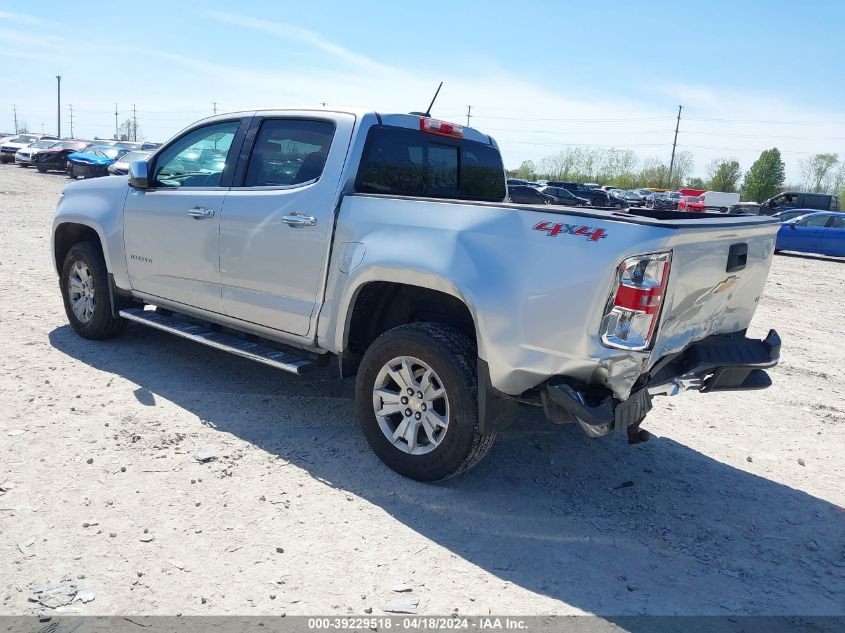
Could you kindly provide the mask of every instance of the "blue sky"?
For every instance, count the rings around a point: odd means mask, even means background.
[[[55,74],[63,75],[63,133],[69,130],[68,103],[75,108],[74,134],[85,137],[113,134],[115,101],[123,121],[135,103],[144,136],[162,141],[197,118],[210,114],[215,100],[221,111],[287,105],[350,105],[395,112],[425,108],[439,80],[446,82],[433,114],[464,123],[468,104],[473,106],[473,125],[497,137],[509,168],[581,144],[634,149],[641,157],[669,157],[677,105],[685,105],[678,147],[694,152],[698,174],[713,157],[734,156],[747,168],[763,148],[777,146],[783,151],[790,181],[800,181],[799,159],[817,151],[845,152],[845,88],[841,68],[845,2],[744,1],[672,2],[317,2],[187,2],[146,0],[132,3],[47,1],[33,2],[0,1],[0,131],[13,128],[11,103],[33,130],[55,131]]]

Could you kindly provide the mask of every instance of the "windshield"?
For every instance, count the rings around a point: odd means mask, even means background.
[[[130,151],[121,157],[121,161],[128,163],[136,161],[145,161],[151,154],[150,152],[140,151]]]
[[[691,196],[686,198],[687,202],[694,203],[701,203],[702,201],[700,197],[695,197]]]
[[[32,143],[28,146],[31,148],[41,149],[48,148],[56,144],[56,140],[41,140]]]
[[[117,148],[110,146],[93,146],[84,151],[84,154],[104,156],[111,159],[116,159],[129,151],[124,148]]]

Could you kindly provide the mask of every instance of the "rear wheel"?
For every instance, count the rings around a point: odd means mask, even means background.
[[[381,335],[365,353],[356,380],[356,405],[360,426],[371,448],[386,465],[401,475],[420,481],[435,481],[463,473],[479,462],[492,446],[495,436],[479,434],[475,346],[469,338],[454,329],[434,323],[418,323],[395,328]]]
[[[60,280],[60,284],[65,310],[69,323],[78,334],[88,339],[103,339],[115,336],[123,330],[127,322],[121,318],[115,318],[111,312],[107,268],[100,248],[92,242],[80,242],[71,247],[65,259]]]

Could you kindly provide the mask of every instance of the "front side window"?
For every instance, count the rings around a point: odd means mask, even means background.
[[[825,214],[820,214],[816,215],[813,215],[802,220],[798,222],[799,226],[816,227],[821,227],[825,226],[830,216]]]
[[[318,179],[322,174],[334,134],[334,123],[330,121],[305,119],[267,119],[262,124],[248,163],[244,186],[283,186],[298,185]]]
[[[230,166],[234,158],[227,159],[231,145],[238,128],[239,120],[218,123],[192,130],[165,149],[156,162],[154,169],[153,182],[155,186],[168,188],[189,187],[219,187],[224,169]]]
[[[506,194],[504,171],[499,152],[493,147],[479,142],[434,136],[418,130],[389,126],[375,126],[370,130],[356,183],[356,190],[361,192],[411,196],[422,196],[489,201],[502,201]],[[512,193],[517,193],[518,189],[511,187]]]

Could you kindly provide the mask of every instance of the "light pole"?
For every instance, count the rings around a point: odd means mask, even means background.
[[[61,76],[56,76],[57,82],[57,137],[61,139]]]

